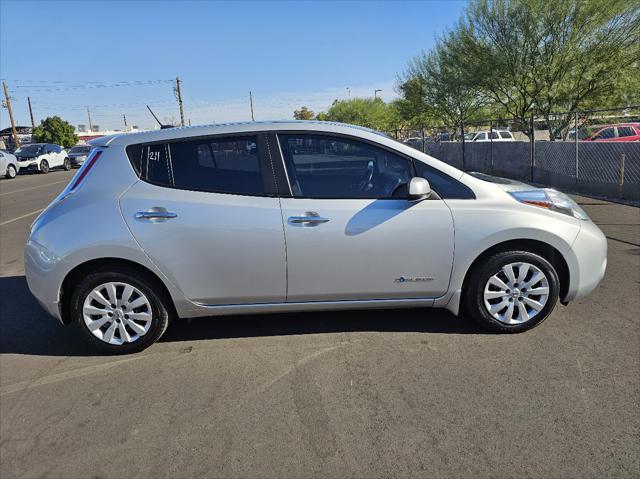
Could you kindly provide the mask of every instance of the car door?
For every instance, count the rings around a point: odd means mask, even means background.
[[[407,183],[414,174],[411,160],[381,146],[350,137],[301,133],[282,133],[277,136],[281,148],[270,148],[278,157],[273,164],[285,165],[290,192],[281,199],[286,242],[288,282],[287,301],[291,302],[438,297],[448,289],[453,257],[453,224],[451,212],[445,203],[436,196],[426,201],[407,201]]]
[[[286,271],[283,227],[273,174],[262,138],[254,135],[213,137],[127,147],[127,153],[140,174],[141,180],[132,186],[120,200],[122,214],[133,235],[149,257],[174,284],[192,301],[205,305],[220,305],[285,302]]]

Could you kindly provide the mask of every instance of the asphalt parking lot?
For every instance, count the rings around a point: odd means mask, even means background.
[[[174,323],[161,341],[142,353],[124,357],[97,356],[84,346],[75,327],[62,327],[44,313],[29,293],[23,274],[22,249],[32,219],[71,179],[73,172],[58,172],[0,180],[0,478],[265,477],[640,477],[640,209],[579,197],[579,202],[609,237],[609,267],[604,281],[590,297],[558,309],[542,326],[521,335],[488,335],[466,320],[438,310],[405,310],[315,313],[204,319]]]

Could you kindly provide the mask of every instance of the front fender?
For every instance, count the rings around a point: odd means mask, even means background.
[[[581,228],[581,220],[535,207],[516,204],[491,203],[482,201],[449,200],[454,219],[455,235],[454,259],[448,295],[436,300],[435,306],[447,307],[456,314],[464,280],[466,275],[474,261],[484,252],[501,243],[516,240],[534,240],[551,246],[563,255],[571,273],[577,266],[577,260],[571,249]]]

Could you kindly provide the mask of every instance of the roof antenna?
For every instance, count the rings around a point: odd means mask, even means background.
[[[160,126],[160,129],[164,129],[173,128],[175,127],[172,125],[163,125],[158,118],[147,104],[147,108],[153,117]]]

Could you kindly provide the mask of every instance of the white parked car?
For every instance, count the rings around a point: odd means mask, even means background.
[[[12,154],[4,150],[0,150],[0,176],[4,176],[6,178],[11,179],[15,178],[20,168],[16,157]]]
[[[66,324],[76,323],[89,342],[110,352],[136,352],[150,345],[163,334],[171,318],[236,314],[364,308],[443,307],[474,319],[489,330],[510,333],[525,331],[542,322],[554,310],[557,300],[565,303],[585,297],[598,285],[606,269],[607,238],[573,200],[559,192],[487,176],[475,177],[371,130],[336,123],[293,121],[176,128],[103,137],[92,141],[94,148],[70,184],[34,222],[26,246],[24,271],[31,291],[47,311]],[[430,320],[425,311],[409,313],[418,320]]]
[[[484,131],[479,131],[474,133],[472,139],[469,141],[478,142],[495,142],[514,141],[514,138],[511,132],[506,130],[495,130],[495,129],[490,132],[488,130]]]
[[[71,169],[71,162],[65,149],[59,145],[44,143],[34,143],[18,148],[14,153],[18,160],[20,168],[26,171],[38,171],[45,174],[49,172],[52,168],[62,168],[67,171]]]

